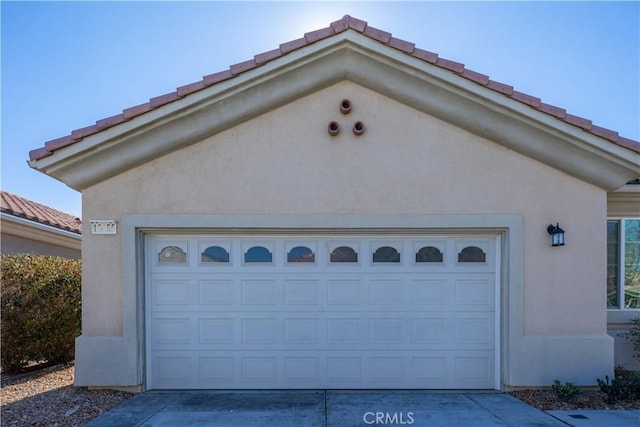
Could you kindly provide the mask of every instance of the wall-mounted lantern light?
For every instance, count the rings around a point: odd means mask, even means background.
[[[555,226],[551,224],[551,225],[548,226],[547,230],[548,234],[550,234],[552,238],[552,246],[562,246],[565,244],[564,239],[564,230],[559,227],[559,223],[558,222]]]

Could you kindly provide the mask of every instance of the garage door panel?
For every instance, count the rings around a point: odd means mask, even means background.
[[[435,306],[429,308],[445,308],[449,305],[451,300],[450,281],[445,277],[437,277],[439,278],[422,279],[413,279],[411,284],[413,292],[413,305],[424,306],[424,305]]]
[[[465,346],[467,348],[474,348],[483,347],[489,349],[493,347],[494,322],[493,319],[487,318],[457,318],[455,321],[455,343]]]
[[[233,387],[238,376],[236,372],[234,357],[217,356],[219,357],[209,356],[211,357],[198,357],[198,373],[197,378],[198,384],[198,388],[222,388]]]
[[[429,349],[448,348],[461,345],[473,349],[483,348],[492,349],[494,342],[494,319],[492,315],[472,312],[448,312],[437,316],[416,318],[409,312],[387,312],[383,318],[379,313],[351,313],[352,317],[342,317],[340,313],[324,313],[322,318],[311,312],[293,312],[288,314],[265,312],[247,314],[237,313],[218,313],[227,315],[212,317],[210,312],[173,312],[169,318],[162,311],[151,317],[154,327],[151,336],[151,349],[162,349],[179,344],[185,347],[201,346],[205,348],[225,344],[226,348],[240,349],[260,344],[266,348],[285,345],[290,349],[307,348],[312,345],[321,350],[333,344],[355,350],[386,348],[390,345],[399,350],[419,350],[428,345]]]
[[[352,279],[348,280],[336,279],[328,279],[326,283],[327,293],[327,306],[361,305],[363,303],[362,296],[362,280],[356,280]]]
[[[471,352],[457,353],[447,350],[420,352],[410,355],[402,355],[390,350],[373,352],[368,355],[354,356],[353,352],[339,351],[316,352],[312,351],[255,351],[255,355],[243,356],[234,351],[210,352],[202,351],[194,352],[190,357],[182,356],[175,352],[161,352],[152,358],[154,385],[158,388],[184,388],[184,381],[192,381],[191,388],[256,388],[261,389],[284,388],[380,388],[384,387],[399,388],[491,388],[493,373],[493,352]]]
[[[159,279],[155,281],[152,297],[153,301],[156,306],[179,305],[190,305],[191,303],[190,292],[191,282],[192,281],[168,278],[170,279]]]
[[[242,383],[247,386],[259,386],[265,384],[269,385],[278,383],[277,367],[278,361],[276,356],[247,356],[240,358],[241,374]]]
[[[481,353],[475,354],[471,353],[463,356],[457,356],[454,361],[454,376],[453,383],[456,388],[461,388],[466,387],[477,388],[482,387],[493,374],[493,358],[489,355]]]
[[[321,382],[320,371],[320,358],[311,356],[303,357],[305,356],[286,356],[283,358],[284,370],[284,383],[292,385],[293,387],[306,384],[318,384]]]
[[[284,342],[289,345],[296,346],[301,346],[318,345],[320,341],[321,320],[317,318],[301,318],[286,318],[284,322]]]
[[[304,305],[317,306],[321,303],[320,298],[320,287],[319,280],[299,279],[294,279],[290,280],[285,280],[283,285],[284,291],[284,305]]]
[[[276,280],[243,280],[240,285],[241,287],[241,301],[242,305],[275,305],[278,301],[278,292]]]
[[[369,291],[369,303],[373,305],[404,305],[405,301],[404,295],[405,291],[404,286],[404,280],[378,280],[374,279],[369,281],[368,285]]]
[[[233,305],[235,300],[234,297],[234,281],[230,279],[224,280],[198,280],[198,305]]]
[[[454,304],[457,306],[474,306],[487,309],[488,310],[493,310],[494,304],[494,294],[495,284],[492,276],[486,277],[471,279],[457,279],[454,283],[454,289],[455,299]]]
[[[155,354],[150,361],[151,365],[151,374],[156,388],[183,388],[186,381],[192,382],[192,367],[193,359],[182,352],[174,353]]]
[[[495,388],[496,330],[495,238],[447,238],[420,240],[411,237],[401,238],[279,237],[257,238],[196,236],[175,239],[158,236],[150,239],[149,269],[148,280],[148,388],[261,388]],[[245,254],[257,246],[267,249],[272,259],[261,263],[266,252]],[[484,262],[459,262],[459,250],[471,247],[465,258]],[[358,262],[341,262],[353,259],[346,246],[357,251]],[[420,256],[415,253],[429,244],[437,249],[425,249]],[[340,262],[331,262],[331,251],[335,251]]]
[[[198,342],[202,345],[209,345],[232,344],[235,338],[234,325],[234,318],[198,318]]]

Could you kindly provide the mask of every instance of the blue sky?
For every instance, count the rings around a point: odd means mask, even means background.
[[[323,28],[346,14],[362,19],[371,25],[484,74],[559,107],[634,140],[640,140],[640,2],[630,2],[306,2],[1,2],[1,49],[2,189],[79,216],[81,212],[80,194],[52,178],[28,168],[28,152],[54,139],[135,105],[243,61],[318,28]]]

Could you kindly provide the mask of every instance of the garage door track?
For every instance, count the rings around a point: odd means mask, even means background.
[[[149,392],[138,395],[87,424],[92,427],[137,426],[172,426],[332,426],[404,425],[427,426],[567,426],[563,422],[518,400],[507,394],[496,392],[478,392],[384,391],[288,391],[209,391]]]

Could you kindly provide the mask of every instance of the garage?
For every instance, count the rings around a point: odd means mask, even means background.
[[[499,389],[499,291],[499,238],[495,235],[440,235],[385,232],[290,232],[266,233],[151,234],[146,236],[146,389],[472,389]]]

